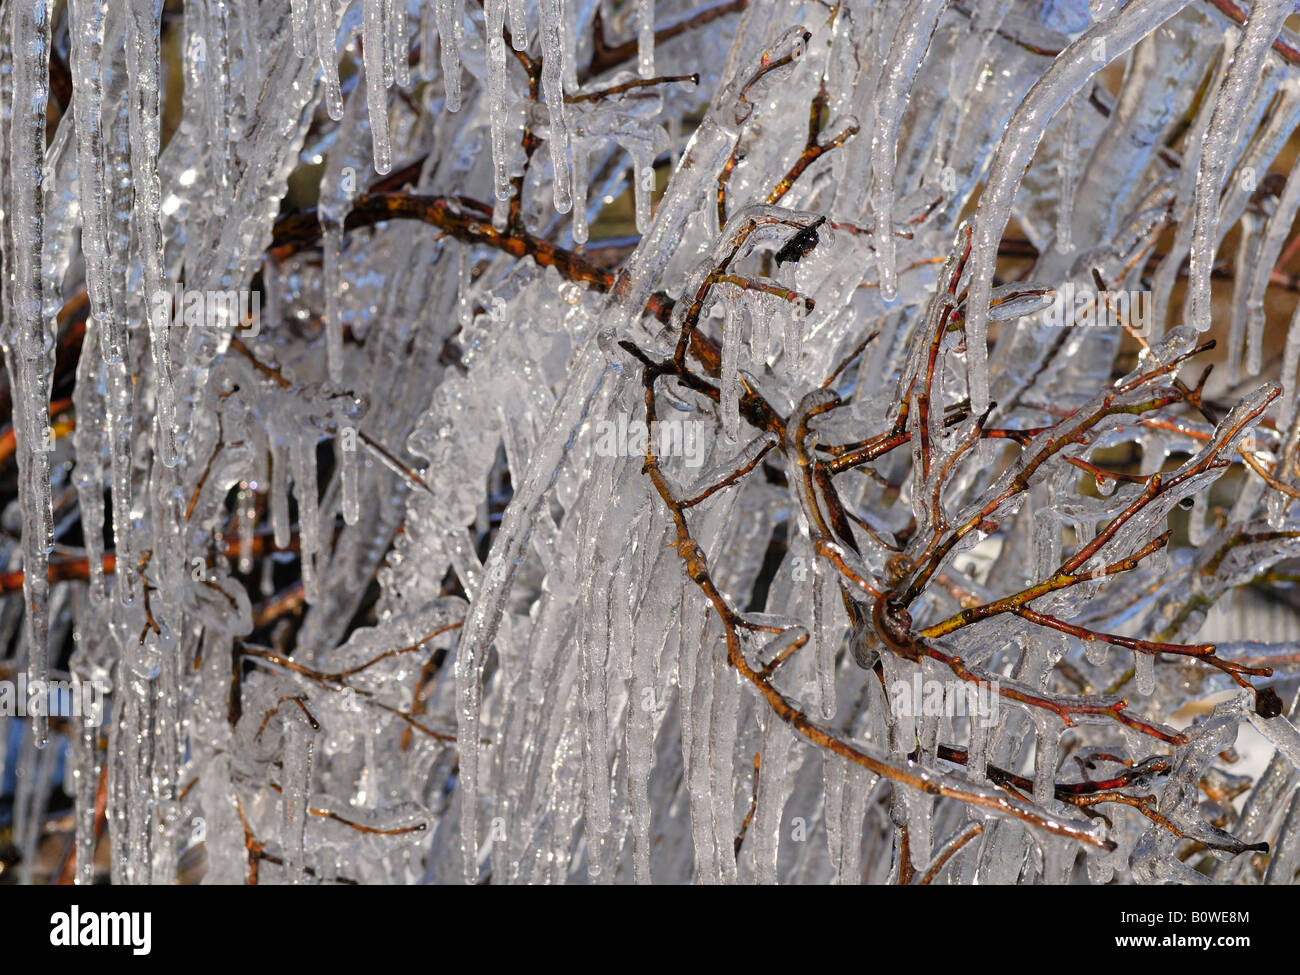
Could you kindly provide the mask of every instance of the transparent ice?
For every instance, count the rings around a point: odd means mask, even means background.
[[[105,690],[102,730],[68,716],[4,722],[0,756],[23,771],[10,803],[22,880],[37,881],[41,844],[72,822],[63,878],[91,884],[106,844],[113,883],[1283,883],[1300,870],[1300,676],[1294,588],[1300,549],[1300,308],[1289,306],[1299,193],[1300,58],[1288,1],[793,0],[186,0],[11,0],[0,8],[1,320],[7,429],[0,678],[67,679]],[[968,691],[989,713],[925,711],[911,687]],[[76,813],[61,825],[48,813],[61,789]],[[1203,380],[1210,335],[1226,365]],[[1285,609],[1269,633],[1261,600]]]

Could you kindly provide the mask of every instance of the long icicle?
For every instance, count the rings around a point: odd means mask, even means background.
[[[158,454],[166,466],[174,466],[178,460],[175,395],[169,346],[169,321],[159,312],[169,296],[166,288],[161,223],[161,189],[157,166],[160,146],[160,34],[162,0],[130,0],[127,40],[127,65],[131,92],[130,135],[134,189],[134,226],[137,234],[144,281],[144,299],[153,359],[159,445]]]
[[[1220,190],[1237,142],[1235,136],[1248,101],[1261,76],[1263,62],[1285,19],[1294,9],[1294,0],[1254,0],[1245,32],[1234,53],[1232,62],[1220,88],[1208,131],[1205,136],[1196,183],[1192,240],[1189,255],[1187,319],[1199,331],[1207,331],[1211,325],[1210,272],[1218,240]]]
[[[548,144],[554,172],[554,200],[556,211],[567,214],[572,205],[569,159],[569,140],[563,87],[564,65],[563,16],[560,0],[538,0],[541,20],[542,70],[542,86],[549,115],[549,129]]]
[[[1049,121],[1073,94],[1079,90],[1110,61],[1126,52],[1149,33],[1174,16],[1193,0],[1136,0],[1113,18],[1093,25],[1058,56],[1018,106],[997,149],[976,217],[970,267],[970,289],[967,304],[967,364],[972,412],[978,416],[988,409],[990,395],[987,371],[987,329],[993,277],[1001,235],[1009,219],[1016,193]],[[1099,50],[1105,51],[1105,61],[1095,56]]]
[[[16,413],[15,429],[20,467],[19,492],[22,515],[23,570],[29,683],[48,679],[48,563],[53,541],[49,451],[53,443],[49,415],[50,329],[43,312],[43,274],[46,111],[48,96],[50,27],[46,0],[18,0],[12,13],[12,49],[14,53],[12,137],[9,145],[13,246],[13,309],[15,317],[17,370],[9,361]],[[43,712],[33,716],[33,735],[39,747],[47,743],[48,717]]]
[[[875,215],[874,245],[878,256],[881,298],[888,303],[897,298],[896,246],[893,235],[894,183],[898,128],[912,85],[948,0],[921,0],[910,6],[895,32],[882,77],[883,85],[876,97],[872,142],[872,173],[873,185],[872,204]]]
[[[363,0],[363,20],[362,37],[366,95],[373,142],[374,167],[377,174],[384,175],[392,169],[392,153],[388,121],[387,94],[383,76],[383,67],[385,56],[383,21],[384,0]]]

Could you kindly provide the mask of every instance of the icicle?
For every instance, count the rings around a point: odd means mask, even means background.
[[[828,754],[823,761],[823,791],[824,799],[827,849],[832,867],[836,875],[836,883],[844,883],[843,872],[843,853],[845,842],[845,826],[843,812],[843,792],[847,769],[845,760],[836,755]]]
[[[834,718],[837,705],[835,694],[836,660],[841,641],[837,629],[836,609],[840,594],[840,586],[836,581],[839,577],[828,563],[818,558],[813,564],[814,572],[812,577],[813,643],[814,664],[817,676],[817,695],[822,719],[828,721]]]
[[[577,57],[578,29],[577,20],[580,4],[561,0],[556,0],[559,5],[561,29],[561,63],[563,88],[571,93],[580,88],[577,71]]]
[[[398,87],[408,87],[411,83],[410,54],[410,27],[408,21],[406,0],[391,0],[390,15],[388,23],[389,37],[393,63],[394,81]]]
[[[839,883],[855,885],[862,881],[862,844],[861,840],[862,826],[867,808],[879,779],[855,763],[849,765],[846,786],[845,810],[846,816],[846,828],[849,832],[850,841],[845,844]]]
[[[276,434],[269,446],[271,461],[271,481],[269,494],[270,520],[275,548],[283,550],[289,547],[291,536],[288,502],[289,468],[290,460],[287,447],[280,435]]]
[[[325,100],[328,115],[337,122],[343,118],[344,109],[338,73],[338,58],[335,46],[336,23],[332,0],[313,0],[315,13],[314,19],[317,53],[325,89]]]
[[[735,827],[733,817],[737,792],[735,766],[738,720],[742,689],[724,655],[715,653],[712,658],[714,672],[713,701],[709,750],[710,758],[710,795],[715,848],[718,852],[720,882],[733,885],[737,878],[734,848]]]
[[[938,739],[943,712],[943,708],[930,708],[922,706],[917,737],[917,744],[921,760],[928,768],[937,765]],[[943,687],[944,674],[939,663],[928,659],[922,659],[922,675],[927,687]],[[832,644],[832,655],[836,647]],[[831,661],[833,666],[833,655]]]
[[[991,722],[983,716],[972,714],[970,718],[970,738],[967,761],[967,772],[976,782],[987,781],[988,748],[992,727]]]
[[[1054,787],[1061,750],[1060,739],[1062,728],[1059,720],[1053,716],[1038,721],[1034,769],[1034,782],[1032,796],[1034,803],[1041,807],[1050,808],[1055,796]]]
[[[773,302],[762,295],[756,295],[750,307],[750,358],[752,371],[760,376],[766,366],[771,342],[771,334],[774,311]]]
[[[46,0],[17,0],[11,13],[14,62],[12,132],[8,162],[12,188],[11,206],[13,287],[12,308],[15,319],[16,340],[8,362],[13,397],[19,469],[19,500],[22,513],[23,576],[29,683],[48,679],[48,560],[53,541],[49,451],[53,441],[49,418],[50,329],[43,312],[43,275],[46,106],[48,97],[50,29]],[[43,748],[48,734],[48,716],[32,716],[35,745]]]
[[[654,0],[637,0],[638,50],[638,73],[641,78],[646,79],[654,77],[655,4]]]
[[[304,716],[295,709],[285,720],[287,726],[284,740],[282,796],[282,828],[285,868],[290,884],[303,883],[305,862],[304,840],[307,811],[310,799],[312,767],[315,746],[314,735]]]
[[[421,47],[418,69],[419,76],[426,81],[432,80],[435,76],[435,68],[436,60],[434,55],[437,39],[436,7],[433,0],[424,0],[420,9],[420,22],[419,26]]]
[[[633,839],[633,869],[637,884],[649,884],[652,880],[650,857],[652,845],[652,810],[649,792],[651,773],[654,761],[653,742],[655,721],[654,713],[661,705],[656,701],[655,656],[649,640],[643,637],[644,628],[638,625],[631,651],[631,683],[629,687],[625,733],[628,774],[628,802],[631,812]]]
[[[310,49],[308,26],[309,7],[314,0],[290,0],[292,41],[294,54],[300,58],[308,56]]]
[[[876,96],[872,145],[872,205],[875,215],[875,244],[880,277],[880,297],[888,304],[897,298],[896,246],[893,234],[894,184],[898,129],[914,78],[948,0],[916,0],[899,21],[882,74],[882,85]]]
[[[94,853],[96,838],[96,796],[98,792],[100,764],[99,755],[99,729],[89,722],[82,722],[72,739],[73,752],[76,812],[75,845],[76,870],[75,881],[76,885],[92,885],[95,876]]]
[[[299,433],[290,440],[291,465],[293,469],[294,491],[298,504],[300,532],[300,562],[302,570],[304,597],[310,604],[319,600],[316,565],[316,558],[320,551],[320,529],[318,487],[315,451],[316,437],[314,432],[309,429]]]
[[[611,827],[611,809],[607,747],[609,722],[607,676],[609,668],[612,621],[610,606],[613,593],[613,581],[607,563],[594,567],[593,576],[606,582],[606,586],[593,585],[583,607],[584,623],[579,639],[579,686],[582,715],[584,804],[591,831],[590,842],[594,847]],[[594,848],[588,859],[588,872],[592,879],[605,879]]]
[[[264,261],[263,268],[263,316],[267,325],[273,329],[278,327],[282,320],[281,294],[282,290],[282,269],[279,263],[272,254],[268,254]]]
[[[1135,685],[1140,695],[1147,697],[1153,693],[1155,688],[1155,674],[1154,670],[1155,658],[1153,654],[1142,652],[1134,652]]]
[[[1261,338],[1266,318],[1264,301],[1274,269],[1289,236],[1291,227],[1300,208],[1300,159],[1297,160],[1288,175],[1286,184],[1265,227],[1255,262],[1249,269],[1250,285],[1247,301],[1247,317],[1246,332],[1255,346],[1262,346]],[[1283,404],[1280,415],[1290,415],[1288,407]],[[1258,375],[1258,366],[1249,374]]]
[[[394,20],[393,0],[382,0],[381,9],[381,32],[383,39],[383,49],[382,72],[383,85],[386,89],[393,87],[395,80],[395,74],[392,25]]]
[[[972,413],[981,415],[989,406],[989,385],[987,367],[987,328],[991,288],[999,241],[1010,217],[1015,195],[1047,124],[1069,97],[1081,89],[1106,63],[1125,53],[1144,37],[1176,14],[1192,0],[1135,0],[1114,17],[1094,25],[1056,58],[1022,101],[1009,123],[992,162],[976,220],[969,269],[970,288],[967,303],[967,367]],[[1096,58],[1098,50],[1105,51],[1106,61]]]
[[[742,338],[740,334],[741,314],[737,301],[724,299],[723,306],[721,380],[720,405],[724,434],[728,442],[733,444],[739,441],[739,406],[742,390],[739,369],[739,354]]]
[[[461,104],[461,90],[460,79],[461,67],[459,53],[459,33],[463,16],[463,0],[435,0],[437,24],[441,49],[441,65],[443,77],[446,110],[452,112],[459,111]]]
[[[161,188],[158,175],[158,161],[160,142],[160,46],[161,0],[130,0],[127,43],[127,61],[130,90],[130,141],[134,202],[132,225],[137,231],[143,272],[144,304],[149,323],[150,343],[154,364],[154,379],[160,442],[156,451],[165,465],[171,467],[178,462],[175,395],[169,346],[169,321],[159,313],[170,297],[165,278],[161,221]]]
[[[1209,506],[1209,492],[1202,491],[1194,494],[1187,527],[1189,540],[1193,545],[1204,545],[1209,535],[1207,521]]]
[[[230,118],[228,8],[223,0],[209,0],[202,6],[199,18],[200,32],[190,32],[189,53],[200,66],[203,79],[203,97],[210,178],[215,188],[212,203],[214,213],[222,217],[230,210],[233,191],[231,173],[233,163],[230,150]]]
[[[558,213],[568,213],[572,205],[569,163],[570,152],[563,84],[565,64],[561,0],[538,0],[541,21],[542,73],[542,87],[549,116],[549,129],[548,142],[554,177],[554,205]]]
[[[240,574],[249,575],[254,569],[254,548],[258,519],[258,512],[256,494],[250,487],[247,481],[240,486],[236,504],[239,518],[238,533],[239,546],[237,570]]]
[[[98,379],[105,365],[95,351],[100,339],[98,326],[92,320],[87,324],[77,371],[77,379],[73,397],[77,415],[83,419],[74,432],[76,455],[75,482],[89,569],[90,593],[93,604],[102,605],[106,593],[103,566],[104,505],[103,501],[104,477],[102,458],[102,432],[99,425],[86,421],[98,411]]]
[[[651,219],[651,199],[655,184],[655,178],[653,166],[653,155],[643,151],[632,151],[632,177],[634,185],[635,225],[638,233],[644,234],[649,231]],[[577,179],[576,173],[574,179],[576,185]],[[585,187],[582,192],[585,198]]]
[[[104,406],[109,447],[112,483],[113,539],[116,558],[115,586],[120,604],[129,606],[134,600],[139,580],[138,568],[134,555],[136,548],[133,538],[132,496],[133,446],[133,384],[128,372],[126,358],[104,364],[105,384]],[[104,343],[104,334],[101,330],[100,343]]]
[[[526,15],[526,0],[507,0],[508,17],[513,49],[517,51],[525,51],[528,44],[528,29]]]
[[[154,771],[153,751],[151,747],[154,730],[150,722],[151,699],[151,682],[137,677],[129,682],[124,720],[129,737],[125,750],[127,770],[125,776],[127,822],[128,828],[127,845],[129,861],[128,868],[132,883],[145,883],[150,875],[152,862],[153,823],[157,801],[151,784]],[[157,645],[151,633],[145,642]]]
[[[343,329],[341,309],[341,294],[343,286],[341,270],[342,226],[335,222],[323,227],[323,259],[326,306],[325,320],[327,365],[329,380],[335,387],[343,382]]]
[[[458,248],[457,253],[457,286],[456,305],[457,317],[461,327],[467,329],[473,326],[473,310],[470,293],[470,271],[467,254],[465,248]]]
[[[784,327],[784,354],[787,361],[787,368],[793,375],[797,370],[802,357],[803,333],[803,323],[806,317],[806,312],[802,304],[797,302],[789,305]]]
[[[894,802],[901,807],[901,815],[894,813],[908,828],[910,860],[913,870],[925,870],[929,864],[933,842],[934,818],[934,796],[913,789],[894,785]]]
[[[1079,146],[1078,139],[1077,104],[1079,100],[1077,96],[1067,102],[1062,122],[1063,132],[1058,165],[1059,177],[1059,193],[1056,232],[1056,248],[1059,253],[1068,255],[1073,251],[1072,232],[1074,217],[1073,207],[1077,178]]]
[[[497,636],[513,576],[557,473],[578,437],[576,430],[607,407],[618,383],[605,353],[594,340],[589,340],[582,354],[576,356],[549,422],[552,428],[571,431],[570,437],[548,437],[530,459],[525,476],[504,516],[485,567],[485,578],[464,625],[455,663],[458,738],[476,743],[481,719],[481,674],[489,647]],[[478,825],[476,812],[479,790],[480,750],[472,745],[461,750],[458,789],[461,794],[461,844],[463,877],[471,883],[477,875]],[[631,300],[644,300],[640,286],[634,281],[631,287]]]
[[[119,361],[124,353],[123,325],[113,319],[110,294],[111,282],[107,265],[109,196],[105,181],[105,152],[102,129],[103,90],[100,63],[103,46],[108,0],[79,0],[70,6],[73,21],[70,34],[74,94],[72,107],[74,112],[78,154],[78,187],[82,218],[82,249],[85,256],[87,293],[92,316],[104,330],[103,355],[106,361]]]
[[[78,190],[82,216],[82,249],[85,256],[87,293],[91,310],[80,365],[76,394],[78,415],[86,418],[102,407],[107,411],[110,441],[118,431],[112,403],[96,404],[98,383],[92,380],[90,357],[98,344],[104,364],[121,363],[125,341],[123,325],[113,316],[110,275],[108,265],[108,210],[111,205],[106,182],[102,119],[103,90],[100,63],[103,49],[107,0],[80,0],[70,6],[71,65],[74,85],[73,106],[78,156]],[[99,460],[100,443],[92,424],[84,422],[77,427],[77,482],[90,568],[92,596],[101,601],[105,592],[102,565],[103,536],[102,465]],[[111,400],[111,388],[104,395]]]
[[[342,503],[342,512],[345,524],[351,526],[358,523],[360,515],[358,452],[354,439],[350,442],[345,442],[340,447],[340,472]]]
[[[260,21],[258,0],[236,0],[240,25],[240,42],[243,61],[242,73],[244,90],[245,112],[251,112],[258,100],[264,75],[263,70],[263,35]]]
[[[587,215],[588,204],[587,197],[589,178],[590,148],[585,140],[574,138],[572,146],[573,187],[572,234],[575,245],[581,245],[587,242],[589,234]]]
[[[785,723],[774,716],[769,716],[763,736],[762,759],[759,776],[758,802],[749,842],[753,843],[757,883],[766,885],[777,884],[778,852],[783,809],[788,791],[787,764],[790,747],[794,742],[794,735]]]
[[[1248,313],[1248,275],[1244,273],[1234,278],[1230,312],[1227,345],[1228,358],[1225,373],[1230,384],[1236,384],[1240,379],[1242,354],[1244,340],[1248,374],[1258,375],[1260,364],[1263,320],[1260,316],[1251,317]],[[1249,212],[1242,215],[1236,251],[1236,268],[1255,268],[1261,242],[1261,221],[1257,214]]]
[[[363,0],[363,26],[362,31],[363,57],[369,118],[374,150],[374,169],[379,176],[390,172],[392,164],[392,149],[390,139],[386,89],[383,77],[385,53],[383,22],[384,0]],[[448,109],[455,110],[451,103],[450,81],[448,81]],[[444,60],[446,56],[447,40],[445,32],[443,38]],[[440,6],[450,0],[438,0]]]
[[[508,199],[511,195],[511,176],[509,168],[507,85],[507,56],[503,34],[506,0],[487,0],[484,10],[487,45],[487,82],[489,105],[489,115],[494,173],[494,193],[497,200]],[[578,240],[576,222],[579,216],[575,213],[575,243],[582,243],[586,239]]]
[[[1236,145],[1236,134],[1251,96],[1262,75],[1262,65],[1287,16],[1294,11],[1294,0],[1256,0],[1251,8],[1244,32],[1219,92],[1209,128],[1204,137],[1196,181],[1192,240],[1189,256],[1187,319],[1201,332],[1211,327],[1210,272],[1218,241],[1220,191]],[[1115,18],[1121,20],[1127,11]]]
[[[1173,215],[1178,221],[1174,241],[1165,258],[1161,260],[1152,279],[1153,305],[1155,312],[1155,336],[1162,334],[1171,304],[1170,297],[1184,266],[1193,231],[1191,212],[1203,143],[1216,105],[1214,98],[1209,96],[1209,90],[1219,88],[1231,60],[1232,50],[1241,33],[1234,30],[1225,33],[1214,61],[1212,73],[1206,81],[1207,97],[1202,98],[1191,119],[1186,144],[1181,155],[1180,170],[1174,185]]]

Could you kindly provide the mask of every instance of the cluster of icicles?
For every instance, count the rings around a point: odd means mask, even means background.
[[[1221,672],[1045,631],[1009,614],[956,633],[943,647],[972,667],[1053,701],[1119,687],[1153,720],[1201,714],[1173,747],[1110,720],[1067,727],[1054,712],[1003,702],[996,723],[901,714],[885,688],[952,674],[884,653],[884,683],[860,664],[837,570],[812,541],[792,446],[748,425],[741,400],[755,390],[791,421],[826,402],[828,375],[845,405],[812,423],[821,443],[853,443],[891,426],[961,216],[975,196],[963,339],[939,350],[932,419],[936,470],[960,449],[939,405],[1034,429],[1095,398],[1114,373],[1120,329],[1046,329],[993,277],[1012,220],[1034,247],[1034,285],[1146,289],[1146,257],[1164,227],[1178,228],[1148,282],[1157,311],[1151,356],[1179,355],[1226,318],[1228,418],[1264,411],[1265,294],[1300,205],[1300,172],[1260,202],[1259,186],[1300,121],[1300,76],[1284,26],[1291,0],[1255,0],[1236,17],[1203,0],[865,0],[623,4],[593,0],[189,0],[165,22],[162,0],[9,0],[0,53],[4,350],[19,476],[0,557],[23,581],[0,617],[9,671],[98,682],[109,689],[103,728],[33,719],[4,725],[0,767],[17,754],[12,826],[28,881],[59,789],[76,803],[75,880],[93,882],[101,807],[112,880],[119,883],[524,882],[885,882],[900,875],[900,828],[916,876],[943,882],[1291,882],[1300,864],[1298,682],[1280,679],[1283,715],[1265,719]],[[1213,467],[1186,493],[1188,545],[1034,605],[1101,631],[1189,642],[1219,598],[1300,551],[1288,495],[1248,475],[1221,525],[1209,520]],[[717,614],[685,570],[673,522],[633,449],[604,449],[603,432],[645,417],[641,367],[625,344],[665,360],[700,289],[699,329],[721,341],[717,398],[661,381],[658,418],[699,425],[703,453],[660,457],[718,587],[738,610],[785,635],[752,654],[794,651],[772,678],[784,699],[876,763],[980,800],[939,798],[813,744],[735,673]],[[938,620],[958,608],[953,590],[984,603],[1042,578],[1134,498],[1135,485],[1079,493],[1079,468],[1060,464],[943,563],[944,584],[912,604],[913,617]],[[877,580],[926,533],[932,492],[958,515],[979,502],[1018,446],[986,443],[943,484],[923,477],[914,443],[835,481],[860,533],[862,574]],[[358,193],[412,162],[409,189],[498,234],[617,252],[618,284],[605,295],[565,270],[413,220],[347,229]],[[1219,428],[1184,412],[1164,425],[1106,424],[1076,457],[1129,446],[1148,475],[1174,455],[1234,447]],[[1300,324],[1289,327],[1276,399],[1251,449],[1293,487]],[[1102,820],[1061,802],[1051,784],[1122,767],[1160,815],[1116,803]],[[321,166],[316,247],[272,246],[292,175]],[[156,310],[181,286],[187,295],[252,290],[261,328],[237,314],[184,329]],[[87,309],[71,395],[74,432],[59,427],[60,363],[78,303]],[[1230,309],[1212,322],[1210,280],[1220,243],[1238,227]],[[1248,723],[1275,749],[1249,776],[1221,759]],[[1135,550],[1163,531],[1173,505],[1145,508],[1111,544]],[[630,191],[637,238],[609,241],[593,228]],[[51,131],[51,57],[67,61],[72,94]],[[1244,641],[1218,647],[1224,658],[1295,656],[1295,645]],[[1034,779],[1023,796],[986,776],[985,762]],[[184,91],[180,115],[163,147],[163,92]],[[666,325],[642,313],[655,294],[680,298]],[[813,101],[822,147],[801,169]],[[1269,843],[1267,867],[1225,850]],[[672,172],[652,210],[656,164]],[[966,766],[942,758],[940,744],[965,749]],[[1186,263],[1186,304],[1171,300]],[[59,571],[81,556],[85,579]]]

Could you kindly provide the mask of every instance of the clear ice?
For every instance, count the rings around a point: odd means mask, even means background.
[[[22,771],[8,804],[22,880],[46,880],[36,853],[47,830],[67,831],[64,879],[93,884],[105,844],[113,883],[1284,883],[1300,870],[1300,683],[1294,562],[1300,555],[1300,308],[1293,308],[1300,65],[1291,1],[779,0],[608,3],[573,0],[185,0],[11,0],[0,7],[0,323],[6,427],[0,678],[69,680],[95,713],[0,723],[0,767]],[[62,790],[75,815],[51,817]]]

